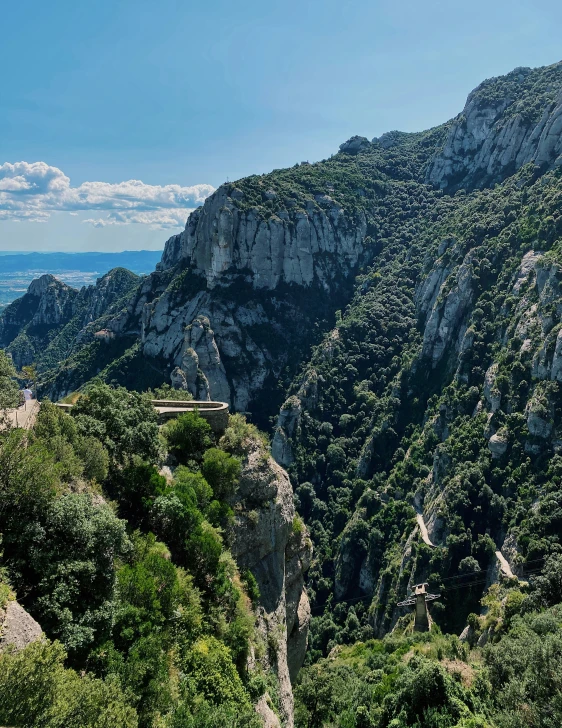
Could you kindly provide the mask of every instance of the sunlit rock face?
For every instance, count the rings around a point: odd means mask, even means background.
[[[545,79],[545,69],[518,68],[503,78],[486,80],[469,95],[463,112],[452,121],[443,149],[435,157],[427,170],[426,181],[448,192],[463,188],[485,187],[500,181],[526,164],[531,162],[543,169],[562,164],[562,94],[559,90],[562,65],[558,63],[548,68]],[[529,109],[528,97],[533,98],[533,108]],[[501,81],[501,93],[495,93]]]
[[[209,288],[221,283],[226,284],[242,274],[255,288],[273,290],[281,283],[309,286],[315,281],[330,289],[336,276],[347,273],[357,264],[366,232],[366,220],[350,222],[343,208],[326,195],[319,196],[317,201],[293,206],[291,200],[267,218],[257,207],[240,207],[238,203],[245,193],[226,184],[208,198],[203,206],[190,215],[184,232],[168,240],[159,268],[163,270],[183,261],[188,261],[194,271],[205,277]],[[272,190],[263,194],[276,195]]]

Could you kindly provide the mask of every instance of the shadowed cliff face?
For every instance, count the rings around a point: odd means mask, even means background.
[[[261,639],[267,648],[261,657],[251,656],[251,667],[260,662],[266,671],[273,670],[278,680],[282,723],[289,728],[293,727],[293,698],[292,687],[305,657],[310,619],[310,607],[304,583],[304,575],[310,564],[312,547],[308,532],[296,515],[293,503],[293,492],[287,473],[272,459],[259,439],[248,438],[243,444],[243,468],[233,505],[235,516],[232,532],[231,551],[241,571],[250,570],[257,582],[260,594],[256,626]],[[260,701],[257,709],[267,718],[266,706]]]

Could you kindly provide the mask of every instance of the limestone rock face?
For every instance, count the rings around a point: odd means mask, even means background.
[[[368,148],[370,144],[369,140],[365,137],[359,136],[353,136],[348,140],[340,145],[339,150],[341,152],[349,154],[356,154],[363,150]]]
[[[490,366],[485,375],[483,392],[492,412],[494,412],[500,407],[501,401],[501,394],[495,385],[495,383],[499,367],[497,363],[495,363]]]
[[[496,433],[491,436],[489,440],[488,445],[493,457],[499,457],[505,453],[507,449],[508,445],[508,441],[505,435],[500,433]]]
[[[316,316],[300,289],[314,288],[310,295],[329,311],[331,301],[326,294],[339,290],[364,255],[363,244],[366,232],[366,220],[363,212],[352,218],[328,194],[316,194],[312,199],[281,197],[276,190],[264,185],[262,197],[266,203],[275,205],[274,212],[244,205],[246,193],[233,185],[224,185],[191,215],[183,232],[169,239],[157,271],[141,283],[136,293],[105,326],[117,336],[139,336],[142,356],[167,379],[173,376],[179,387],[186,387],[198,399],[224,400],[236,411],[247,411],[266,383],[277,379],[291,359],[299,356],[311,343],[306,331],[314,325]]]
[[[182,363],[187,372],[193,367],[193,363],[197,361],[198,370],[205,382],[205,388],[208,396],[212,393],[213,398],[218,401],[230,401],[230,390],[226,377],[226,373],[214,337],[214,333],[211,328],[209,319],[204,316],[199,316],[185,329],[184,342],[185,350],[182,354]],[[193,391],[193,395],[198,395],[198,391]]]
[[[358,225],[349,221],[342,207],[328,198],[323,205],[310,201],[302,208],[284,207],[266,220],[257,208],[242,209],[236,203],[241,193],[230,185],[223,185],[205,201],[204,205],[191,214],[182,235],[172,237],[167,243],[159,269],[164,270],[186,261],[198,274],[205,277],[209,288],[222,284],[227,284],[237,277],[246,276],[255,288],[273,290],[280,282],[307,286],[317,281],[329,289],[333,283],[336,269],[344,275],[352,270],[359,260],[366,231],[366,220],[363,215]],[[266,199],[273,199],[274,190],[265,190]]]
[[[58,324],[69,315],[72,309],[72,304],[78,292],[48,273],[33,281],[28,288],[28,295],[37,299],[37,306],[31,322],[34,326],[44,325],[48,326]]]
[[[4,609],[0,609],[0,652],[5,648],[11,645],[17,650],[23,649],[32,642],[41,639],[43,633],[40,626],[21,606],[17,601],[9,601]]]
[[[286,401],[280,411],[277,422],[277,425],[272,443],[272,456],[278,463],[284,467],[291,465],[294,460],[290,439],[294,436],[299,422],[302,409],[301,401],[297,396],[293,396]]]
[[[353,517],[348,523],[342,535],[339,551],[337,556],[335,573],[334,588],[334,592],[336,599],[340,599],[347,593],[351,586],[360,574],[361,566],[357,559],[353,537],[349,534],[352,534],[354,525],[365,515],[360,512],[356,512]]]
[[[295,679],[304,658],[310,618],[310,609],[304,585],[304,574],[310,563],[312,546],[306,530],[300,522],[295,522],[292,488],[287,474],[264,450],[262,444],[249,442],[238,488],[233,504],[235,512],[231,550],[241,570],[249,569],[256,578],[260,592],[257,625],[265,643],[272,647],[264,659],[278,676],[283,724],[293,727],[293,698],[291,681]]]
[[[316,406],[318,393],[318,375],[314,369],[309,369],[305,374],[296,394],[291,396],[283,403],[278,416],[272,444],[272,456],[282,467],[289,467],[294,461],[294,457],[292,445],[292,440],[296,435],[303,409],[312,410]],[[328,343],[324,345],[324,351],[328,350],[337,332],[337,328],[328,338]]]
[[[188,389],[187,377],[184,371],[177,366],[172,372],[170,376],[171,385],[174,389],[182,391],[187,391]]]
[[[527,413],[527,426],[531,434],[538,437],[545,438],[549,437],[552,431],[553,426],[551,422],[541,416],[542,415],[531,408],[528,408]]]
[[[525,113],[525,94],[531,92],[538,70],[516,69],[502,80],[509,84],[510,93],[494,94],[493,89],[497,79],[490,79],[479,86],[469,95],[463,112],[453,120],[442,150],[437,154],[427,169],[426,182],[451,192],[461,188],[484,187],[499,181],[529,162],[545,168],[556,166],[562,162],[562,92],[555,93],[560,87],[559,79],[561,64],[557,64],[549,69],[552,80],[551,90],[541,96],[542,106],[538,115]]]
[[[244,304],[215,298],[207,291],[200,291],[190,298],[177,290],[168,290],[151,302],[142,303],[142,295],[137,305],[142,311],[141,344],[143,354],[149,359],[164,360],[171,368],[179,367],[184,374],[188,390],[198,399],[210,399],[227,402],[238,411],[246,411],[250,401],[272,370],[278,373],[285,360],[286,352],[282,352],[279,362],[274,361],[268,349],[253,338],[252,330],[260,332],[269,325],[274,333],[278,325],[270,320],[262,306],[254,301]]]
[[[422,355],[430,359],[434,368],[442,358],[447,348],[454,340],[458,332],[459,327],[473,299],[473,278],[472,259],[473,255],[471,250],[465,257],[462,263],[458,268],[452,287],[447,291],[449,280],[447,265],[439,261],[418,293],[417,301],[420,312],[425,313],[427,317],[424,332]]]

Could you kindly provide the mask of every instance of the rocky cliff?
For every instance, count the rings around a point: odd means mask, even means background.
[[[0,319],[0,346],[11,353],[16,367],[36,363],[40,370],[56,366],[67,357],[75,346],[94,334],[103,324],[101,319],[139,284],[140,277],[122,268],[116,268],[102,277],[93,285],[76,290],[49,274],[45,274],[31,283],[25,295],[7,306]],[[94,325],[99,320],[99,326]]]
[[[299,185],[282,180],[253,178],[219,188],[188,220],[184,232],[168,240],[158,271],[148,278],[123,310],[106,324],[115,336],[139,336],[139,357],[161,372],[161,378],[187,387],[196,397],[226,400],[239,412],[253,408],[266,391],[275,388],[279,375],[288,366],[292,369],[307,350],[326,318],[333,316],[334,304],[348,297],[353,273],[370,252],[364,245],[367,229],[365,210],[344,207],[345,194],[334,195],[313,193],[301,183],[299,170],[292,171]]]
[[[312,545],[305,527],[296,514],[293,503],[293,491],[287,474],[269,455],[262,441],[256,436],[245,439],[241,446],[244,456],[242,473],[233,505],[235,512],[231,550],[241,571],[249,570],[256,579],[260,594],[257,615],[257,629],[263,644],[262,654],[251,656],[250,661],[254,666],[259,661],[266,670],[273,669],[278,681],[281,718],[287,728],[293,727],[293,685],[305,656],[310,618],[310,607],[304,583],[304,575],[310,564]],[[277,721],[263,700],[257,707],[268,725],[275,726]]]
[[[289,471],[299,509],[316,547],[309,578],[311,599],[319,611],[331,604],[312,631],[313,655],[327,654],[337,639],[351,641],[390,630],[399,614],[394,605],[416,579],[434,583],[488,570],[495,551],[510,543],[521,567],[556,549],[558,501],[561,355],[562,171],[561,63],[541,69],[521,69],[483,83],[469,96],[463,113],[444,125],[416,134],[392,132],[374,140],[352,136],[332,158],[222,185],[188,220],[185,230],[168,241],[159,268],[72,340],[77,348],[61,370],[49,370],[50,391],[57,395],[78,387],[94,375],[140,388],[168,380],[198,396],[226,400],[236,410],[249,410],[263,428],[279,410],[273,441],[274,457]],[[289,558],[288,505],[258,510],[278,520],[282,546],[273,548],[264,565]],[[464,599],[460,590],[445,597],[444,628],[457,628],[450,615],[478,607],[479,589]],[[292,624],[285,603],[272,599],[268,614]],[[64,311],[62,292],[40,311]],[[428,534],[423,540],[417,516],[423,516]],[[247,543],[236,546],[243,561]],[[353,599],[350,609],[336,602]]]
[[[286,196],[283,191],[262,185],[260,202],[272,202],[271,214],[266,216],[243,189],[230,185],[224,185],[208,198],[203,206],[191,215],[182,234],[171,238],[167,243],[159,268],[165,270],[185,260],[197,274],[205,277],[209,290],[218,285],[226,285],[242,275],[254,288],[272,290],[282,283],[309,286],[316,282],[328,290],[335,285],[337,275],[347,275],[356,265],[361,255],[366,229],[365,214],[353,220],[341,205],[327,194],[317,194],[304,200],[294,195]]]
[[[11,600],[2,608],[0,608],[0,653],[4,650],[10,648],[18,650],[24,649],[29,644],[37,640],[41,639],[43,633],[40,626],[21,606],[16,600]]]
[[[468,189],[487,186],[503,180],[526,164],[532,163],[544,170],[562,164],[562,96],[560,89],[562,74],[562,64],[558,63],[545,69],[518,68],[506,76],[485,81],[469,95],[463,112],[452,121],[443,147],[428,167],[426,181],[450,192],[461,188]]]
[[[0,573],[0,654],[7,649],[21,650],[34,641],[41,639],[43,634],[40,626],[23,608],[15,599],[12,591],[3,580]]]

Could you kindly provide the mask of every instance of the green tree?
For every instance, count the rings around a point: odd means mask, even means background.
[[[53,457],[42,441],[29,441],[25,431],[19,429],[10,431],[0,431],[0,531],[3,535],[5,545],[11,543],[17,544],[23,532],[30,529],[32,524],[43,515],[55,497],[60,480],[57,467]]]
[[[201,695],[209,702],[216,705],[234,704],[240,708],[249,707],[249,697],[238,674],[229,649],[216,638],[210,636],[198,639],[183,657],[182,662],[190,692],[194,695]]]
[[[188,412],[169,422],[163,427],[163,433],[167,440],[171,451],[181,463],[185,463],[191,460],[200,461],[206,451],[213,443],[212,429],[206,420],[201,417],[198,412]]]
[[[123,387],[113,388],[108,385],[99,383],[90,387],[74,406],[72,413],[76,420],[80,434],[99,439],[108,451],[114,462],[122,464],[136,456],[149,462],[155,462],[159,453],[159,437],[156,411],[152,405],[148,396],[128,391]]]
[[[36,390],[36,386],[38,377],[37,369],[35,365],[28,365],[22,367],[21,373],[23,378],[27,380],[28,386],[31,385]]]
[[[133,527],[139,527],[146,522],[155,499],[164,494],[167,486],[166,480],[151,463],[145,462],[138,457],[133,456],[128,463],[121,468],[113,471],[106,485],[108,494],[118,502],[120,515],[128,520]]]
[[[99,440],[94,437],[81,435],[75,419],[58,407],[47,400],[43,400],[34,429],[34,435],[42,441],[48,447],[59,466],[61,475],[65,480],[71,480],[82,475],[87,479],[102,482],[107,476],[109,464],[109,456],[107,451]]]
[[[16,584],[20,592],[26,591],[30,610],[49,634],[60,639],[74,659],[81,660],[92,646],[106,638],[111,625],[115,603],[115,559],[124,556],[131,547],[125,532],[125,522],[118,519],[108,505],[95,503],[91,495],[67,493],[53,501],[40,523],[42,538],[37,540],[33,532],[21,541],[19,559],[22,585]]]
[[[17,384],[15,380],[16,372],[11,359],[3,350],[0,350],[0,415],[2,415],[3,411],[9,408],[16,407],[19,402],[19,392]]]
[[[239,459],[217,448],[211,448],[205,452],[201,468],[201,472],[211,487],[215,498],[219,500],[224,500],[232,495],[238,482],[241,470],[241,465]]]
[[[180,390],[172,388],[170,384],[165,383],[160,386],[147,392],[151,399],[169,401],[191,401],[193,398],[192,394],[186,390]]]
[[[137,728],[137,718],[134,709],[129,706],[117,682],[99,680],[88,675],[80,676],[72,670],[64,668],[65,652],[59,642],[37,641],[18,652],[7,652],[0,655],[0,722],[7,726],[40,726],[47,728]]]

